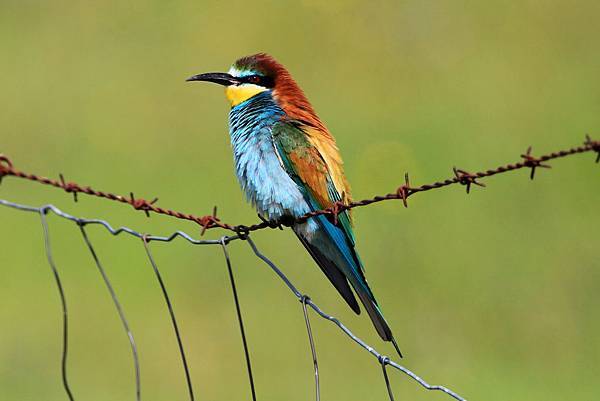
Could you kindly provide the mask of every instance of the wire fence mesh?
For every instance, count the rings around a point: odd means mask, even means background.
[[[234,234],[216,239],[198,239],[182,231],[177,231],[168,236],[159,236],[142,233],[125,226],[114,228],[105,220],[75,217],[51,205],[35,207],[0,199],[0,205],[23,211],[39,214],[41,222],[47,261],[52,271],[60,298],[62,310],[62,343],[61,372],[64,390],[70,401],[75,399],[68,377],[69,318],[67,299],[58,269],[54,260],[47,216],[50,212],[77,225],[88,250],[113,301],[130,345],[135,376],[135,400],[142,400],[139,356],[135,339],[118,296],[85,228],[90,225],[99,225],[115,236],[126,234],[140,239],[162,293],[176,338],[190,401],[196,399],[186,356],[183,339],[169,295],[151,250],[150,242],[170,242],[179,237],[194,245],[214,245],[221,246],[227,269],[245,356],[251,398],[255,401],[257,397],[253,374],[248,341],[245,333],[243,317],[235,282],[233,266],[227,247],[234,241],[241,241],[249,245],[254,255],[270,268],[300,302],[310,347],[310,355],[313,362],[315,389],[315,400],[320,401],[320,377],[315,342],[310,322],[309,310],[333,324],[354,342],[374,357],[380,365],[384,381],[389,397],[393,401],[394,397],[386,367],[391,367],[403,373],[425,389],[441,392],[459,401],[466,399],[444,386],[430,384],[407,368],[392,360],[358,337],[338,319],[322,310],[309,296],[297,288],[278,266],[261,251],[251,237],[253,231],[269,228],[282,228],[280,223],[274,224],[266,220],[250,226],[228,224],[220,221],[216,214],[216,207],[211,215],[197,216],[155,206],[157,198],[150,201],[131,195],[127,197],[97,190],[71,182],[66,182],[61,173],[59,181],[18,170],[6,156],[0,156],[0,181],[7,176],[21,178],[60,188],[73,195],[76,201],[78,192],[131,205],[134,209],[144,211],[147,215],[151,212],[195,222],[202,227],[201,236],[207,229],[218,228],[229,230]],[[525,168],[531,169],[530,179],[534,178],[536,167],[549,168],[545,163],[551,160],[581,153],[594,152],[598,154],[595,162],[600,162],[600,141],[594,141],[588,135],[583,145],[535,157],[531,155],[531,147],[522,156],[522,161],[474,173],[454,168],[454,177],[441,181],[414,187],[410,186],[407,174],[404,183],[395,192],[347,204],[337,203],[331,208],[309,213],[288,224],[297,223],[318,215],[329,214],[335,222],[342,211],[387,200],[402,200],[406,207],[408,197],[417,193],[459,184],[466,186],[468,194],[472,185],[485,186],[478,179]]]
[[[217,245],[222,247],[225,260],[230,276],[230,281],[235,300],[238,319],[244,347],[248,373],[251,396],[253,400],[257,400],[250,359],[250,355],[244,329],[241,311],[233,277],[232,263],[226,247],[233,241],[242,240],[248,244],[255,255],[267,265],[284,283],[296,298],[300,301],[309,339],[311,354],[313,360],[316,394],[316,399],[320,400],[318,366],[315,345],[309,319],[308,308],[312,309],[319,316],[331,322],[357,344],[375,357],[382,367],[386,385],[391,399],[393,399],[391,387],[385,367],[390,366],[405,374],[427,390],[440,391],[459,401],[466,399],[444,386],[430,384],[415,373],[384,355],[358,337],[338,319],[324,311],[293,284],[277,265],[261,252],[249,235],[242,237],[238,235],[224,236],[217,240],[206,240],[196,239],[181,231],[175,232],[168,236],[160,236],[145,234],[124,226],[114,228],[106,221],[98,219],[88,219],[76,217],[64,212],[53,205],[46,205],[39,207],[24,205],[0,199],[0,205],[23,211],[36,213],[40,215],[49,263],[55,277],[63,308],[62,376],[64,389],[71,401],[75,399],[69,383],[67,372],[68,340],[69,327],[68,323],[67,300],[57,267],[53,261],[49,230],[46,215],[51,212],[60,217],[72,221],[79,227],[81,234],[109,292],[120,318],[131,348],[135,377],[135,400],[141,400],[140,363],[134,336],[130,329],[126,316],[118,297],[85,229],[89,225],[100,225],[113,235],[127,234],[140,238],[161,287],[172,321],[179,348],[190,400],[196,400],[187,363],[182,339],[168,293],[152,255],[149,245],[151,241],[170,242],[179,237],[194,245]]]

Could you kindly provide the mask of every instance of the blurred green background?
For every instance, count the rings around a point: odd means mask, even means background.
[[[343,2],[63,1],[39,2],[3,0],[0,6],[1,89],[0,148],[20,168],[57,178],[60,171],[70,180],[118,193],[161,199],[159,205],[202,215],[218,204],[220,217],[228,222],[250,224],[257,220],[254,210],[245,203],[233,173],[227,126],[228,107],[219,86],[184,83],[186,77],[201,72],[225,70],[237,57],[261,51],[270,52],[291,70],[339,142],[356,199],[394,190],[409,170],[413,184],[449,177],[452,165],[475,170],[513,161],[531,144],[536,154],[582,143],[585,133],[600,136],[600,5],[597,1],[453,2],[436,1]],[[355,214],[358,246],[371,284],[406,356],[402,363],[433,383],[446,385],[471,400],[597,400],[600,396],[600,348],[599,171],[591,153],[554,162],[531,183],[525,170],[485,180],[488,187],[465,196],[463,188],[455,187],[413,197],[407,211],[396,201],[359,209]],[[45,254],[38,216],[0,207],[0,400],[65,400],[60,377],[61,307]],[[198,400],[235,400],[250,399],[233,304],[221,249],[177,242],[151,244],[179,317]],[[71,385],[77,400],[134,400],[134,379],[128,344],[114,308],[76,226],[52,215],[49,220],[56,263],[64,279],[72,325],[69,362]],[[258,395],[261,400],[309,400],[313,398],[312,364],[300,304],[242,242],[230,246],[251,347]],[[185,400],[187,391],[166,309],[139,240],[112,236],[96,226],[87,230],[123,302],[140,350],[144,400]],[[378,363],[328,322],[312,318],[321,372],[323,400],[385,400],[387,396]],[[290,232],[266,230],[252,237],[303,291],[377,349],[393,356],[393,349],[379,340],[366,316],[354,316]],[[35,205],[51,203],[76,216],[101,218],[146,232],[165,234],[181,229],[198,236],[198,226],[158,216],[149,219],[128,207],[80,195],[78,204],[61,191],[7,177],[0,188],[0,198]],[[443,400],[445,395],[427,392],[394,370],[390,375],[398,399]],[[214,229],[206,238],[224,235]]]

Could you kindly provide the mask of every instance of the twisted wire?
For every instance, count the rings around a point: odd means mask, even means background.
[[[407,199],[415,194],[458,184],[465,186],[468,194],[473,185],[486,186],[478,180],[500,174],[527,168],[531,169],[530,179],[533,179],[537,167],[550,168],[545,162],[552,160],[589,152],[597,152],[596,163],[600,162],[600,140],[594,140],[587,134],[583,145],[553,152],[536,157],[531,154],[531,146],[521,157],[521,161],[473,173],[454,167],[453,176],[444,180],[412,187],[409,181],[408,172],[405,176],[405,182],[393,192],[387,194],[348,203],[336,202],[331,207],[307,213],[284,225],[289,225],[302,222],[319,215],[331,215],[337,225],[337,215],[347,210],[389,200],[402,200],[404,207],[408,206]],[[68,182],[61,173],[58,180],[22,171],[16,168],[8,157],[0,154],[0,183],[3,177],[10,176],[19,178],[58,188],[72,194],[77,202],[77,195],[81,193],[130,205],[137,210],[142,210],[148,217],[150,212],[169,216],[175,218],[194,222],[202,227],[201,234],[210,229],[219,228],[231,231],[242,236],[253,231],[261,230],[267,228],[281,228],[281,224],[263,220],[259,223],[248,226],[240,224],[235,225],[222,222],[217,215],[217,207],[213,208],[212,214],[201,216],[160,207],[156,205],[158,198],[149,201],[142,198],[136,198],[132,191],[129,196],[125,196],[93,189],[89,186],[84,186],[74,182]]]

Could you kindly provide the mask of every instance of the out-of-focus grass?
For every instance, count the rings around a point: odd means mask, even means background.
[[[415,184],[449,176],[452,164],[471,170],[514,160],[530,143],[538,153],[580,143],[585,132],[600,135],[600,63],[597,2],[385,2],[166,2],[3,2],[0,8],[1,75],[0,149],[22,168],[54,176],[61,172],[70,180],[125,194],[160,198],[161,205],[205,215],[217,204],[222,218],[230,222],[253,223],[256,213],[245,204],[233,174],[226,123],[227,106],[220,87],[183,82],[191,74],[226,69],[236,57],[267,50],[289,67],[339,142],[356,199],[393,190],[408,170]],[[435,383],[445,384],[474,400],[598,399],[600,271],[598,234],[600,190],[598,171],[590,154],[557,161],[530,183],[525,172],[488,179],[488,187],[466,197],[459,187],[413,197],[408,211],[397,202],[365,207],[355,212],[358,245],[371,283],[405,353],[405,364]],[[60,383],[60,305],[44,254],[39,217],[2,208],[0,212],[0,295],[0,398],[8,400],[65,400]],[[247,398],[247,381],[221,249],[214,247],[194,247],[178,242],[151,245],[174,298],[199,399],[226,400]],[[81,237],[72,224],[49,217],[55,258],[65,281],[72,327],[69,372],[77,400],[124,400],[133,398],[132,366],[126,338]],[[299,305],[242,242],[230,246],[252,350],[258,394],[262,400],[307,400],[313,396],[311,360]],[[89,233],[121,297],[140,348],[144,400],[185,399],[185,385],[165,308],[139,240],[112,237],[92,226]],[[313,318],[321,372],[323,400],[379,400],[387,397],[376,361],[345,338],[331,324]],[[290,232],[266,231],[255,234],[255,242],[313,299],[386,354],[393,350],[379,341],[366,317],[352,315]],[[62,192],[7,178],[0,188],[2,198],[33,204],[52,203],[75,215],[102,218],[155,234],[177,229],[199,233],[194,225],[159,217],[149,219],[127,207],[83,196],[76,205]],[[426,400],[444,397],[426,392],[398,374],[391,373],[395,390],[403,399]]]

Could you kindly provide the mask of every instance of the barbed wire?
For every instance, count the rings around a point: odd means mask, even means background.
[[[0,184],[4,176],[11,176],[24,179],[59,188],[73,195],[75,201],[79,200],[77,194],[81,193],[131,205],[134,209],[144,211],[148,217],[150,212],[170,216],[175,218],[194,222],[202,227],[201,236],[209,229],[218,228],[226,229],[241,235],[267,228],[280,228],[305,221],[310,218],[322,215],[330,215],[337,225],[337,216],[344,211],[388,200],[402,200],[404,206],[408,207],[407,199],[414,194],[433,190],[457,184],[465,186],[468,194],[473,185],[484,187],[486,185],[478,180],[496,175],[526,168],[531,169],[530,178],[534,179],[536,168],[551,168],[546,162],[556,159],[588,152],[597,152],[596,163],[600,162],[600,140],[594,140],[587,134],[583,145],[553,152],[536,157],[531,154],[531,145],[521,157],[521,161],[473,173],[453,166],[453,176],[444,180],[414,187],[410,185],[408,172],[405,176],[405,182],[393,192],[387,194],[348,203],[336,202],[331,207],[307,213],[291,221],[279,222],[268,221],[259,215],[262,222],[248,226],[239,224],[235,225],[222,222],[217,216],[217,206],[213,208],[212,214],[200,216],[164,208],[156,205],[157,197],[149,201],[143,198],[138,198],[131,192],[129,197],[93,189],[89,186],[84,186],[74,182],[66,181],[62,173],[58,180],[22,171],[16,168],[8,157],[0,154]]]
[[[458,401],[467,401],[463,397],[444,386],[430,384],[409,369],[395,362],[381,353],[358,337],[337,318],[325,312],[305,294],[294,285],[278,266],[261,252],[249,234],[224,236],[217,240],[197,240],[185,232],[177,231],[168,236],[160,236],[144,234],[125,226],[114,228],[106,220],[79,218],[66,213],[52,205],[36,207],[0,199],[0,205],[23,211],[36,213],[40,215],[43,228],[44,241],[49,263],[56,279],[57,287],[62,302],[63,320],[63,338],[61,363],[63,385],[70,400],[74,400],[67,376],[67,352],[68,346],[67,303],[64,289],[61,283],[60,276],[53,260],[48,227],[46,216],[49,212],[77,224],[96,265],[101,273],[114,304],[120,316],[132,350],[136,350],[134,336],[126,322],[125,312],[121,306],[116,293],[95,252],[90,238],[83,228],[89,225],[98,225],[105,228],[113,237],[124,233],[141,239],[145,250],[161,287],[172,321],[180,352],[187,383],[190,400],[194,401],[191,379],[180,334],[166,288],[150,251],[149,243],[153,241],[160,242],[170,242],[180,237],[195,245],[219,245],[223,248],[225,260],[235,298],[241,333],[244,333],[243,322],[233,278],[232,263],[226,248],[232,241],[242,240],[248,244],[256,256],[261,260],[278,276],[301,303],[309,341],[314,370],[316,394],[316,400],[320,401],[320,392],[318,366],[314,339],[309,319],[308,308],[312,309],[320,317],[331,322],[355,343],[375,357],[381,366],[387,391],[391,400],[394,400],[389,378],[385,366],[390,366],[406,375],[427,390],[442,392]],[[136,401],[141,399],[140,367],[138,353],[134,351],[132,355],[134,362],[136,385]],[[242,334],[252,397],[256,400],[254,381],[252,376],[248,348],[244,334]]]
[[[311,212],[288,222],[272,222],[261,218],[262,222],[249,226],[224,223],[217,216],[216,206],[210,215],[198,216],[156,206],[157,197],[150,201],[136,197],[131,192],[129,197],[97,190],[72,182],[67,182],[61,173],[58,180],[22,171],[16,168],[8,157],[0,154],[0,184],[5,176],[20,178],[59,188],[73,195],[75,202],[81,193],[131,205],[134,209],[144,211],[148,217],[151,212],[194,222],[202,227],[201,236],[209,229],[220,228],[231,231],[236,235],[224,236],[218,240],[204,240],[196,239],[182,231],[177,231],[167,237],[143,234],[125,226],[114,229],[107,221],[96,219],[84,219],[72,216],[51,205],[36,207],[19,204],[0,199],[0,204],[17,209],[38,213],[41,217],[47,260],[52,270],[61,300],[63,319],[63,350],[61,364],[63,386],[70,401],[75,400],[67,379],[68,312],[66,299],[58,270],[52,255],[50,237],[46,216],[50,211],[61,217],[76,223],[117,310],[130,344],[135,370],[136,400],[141,400],[141,387],[139,358],[136,344],[123,309],[85,229],[85,225],[96,224],[102,226],[115,236],[124,233],[140,238],[161,289],[167,305],[178,346],[187,384],[190,400],[194,401],[194,393],[180,332],[166,287],[150,250],[149,241],[169,242],[180,236],[194,245],[218,245],[222,247],[231,285],[245,356],[252,399],[256,401],[256,391],[253,379],[249,349],[245,333],[240,304],[235,284],[231,260],[226,246],[233,240],[242,240],[250,246],[254,254],[273,270],[300,302],[307,331],[314,371],[316,401],[320,400],[319,370],[315,345],[308,312],[309,307],[322,318],[332,322],[352,340],[375,357],[380,364],[390,401],[394,399],[386,366],[391,366],[407,375],[428,390],[438,390],[460,401],[465,401],[462,397],[443,386],[432,386],[408,369],[398,364],[379,352],[356,336],[336,318],[322,311],[308,296],[297,289],[281,270],[269,258],[262,254],[250,236],[251,232],[268,228],[280,228],[305,221],[318,215],[330,215],[336,225],[338,214],[347,210],[387,200],[401,200],[406,208],[408,198],[414,194],[457,184],[464,185],[468,194],[472,185],[485,186],[479,179],[526,168],[531,169],[530,178],[534,179],[536,168],[550,168],[547,161],[582,153],[597,152],[596,164],[600,161],[600,142],[587,135],[583,145],[550,153],[537,157],[531,154],[531,146],[521,157],[521,161],[473,173],[454,167],[453,177],[440,181],[415,187],[410,185],[408,174],[405,175],[405,182],[392,193],[349,203],[335,202],[332,207]]]

